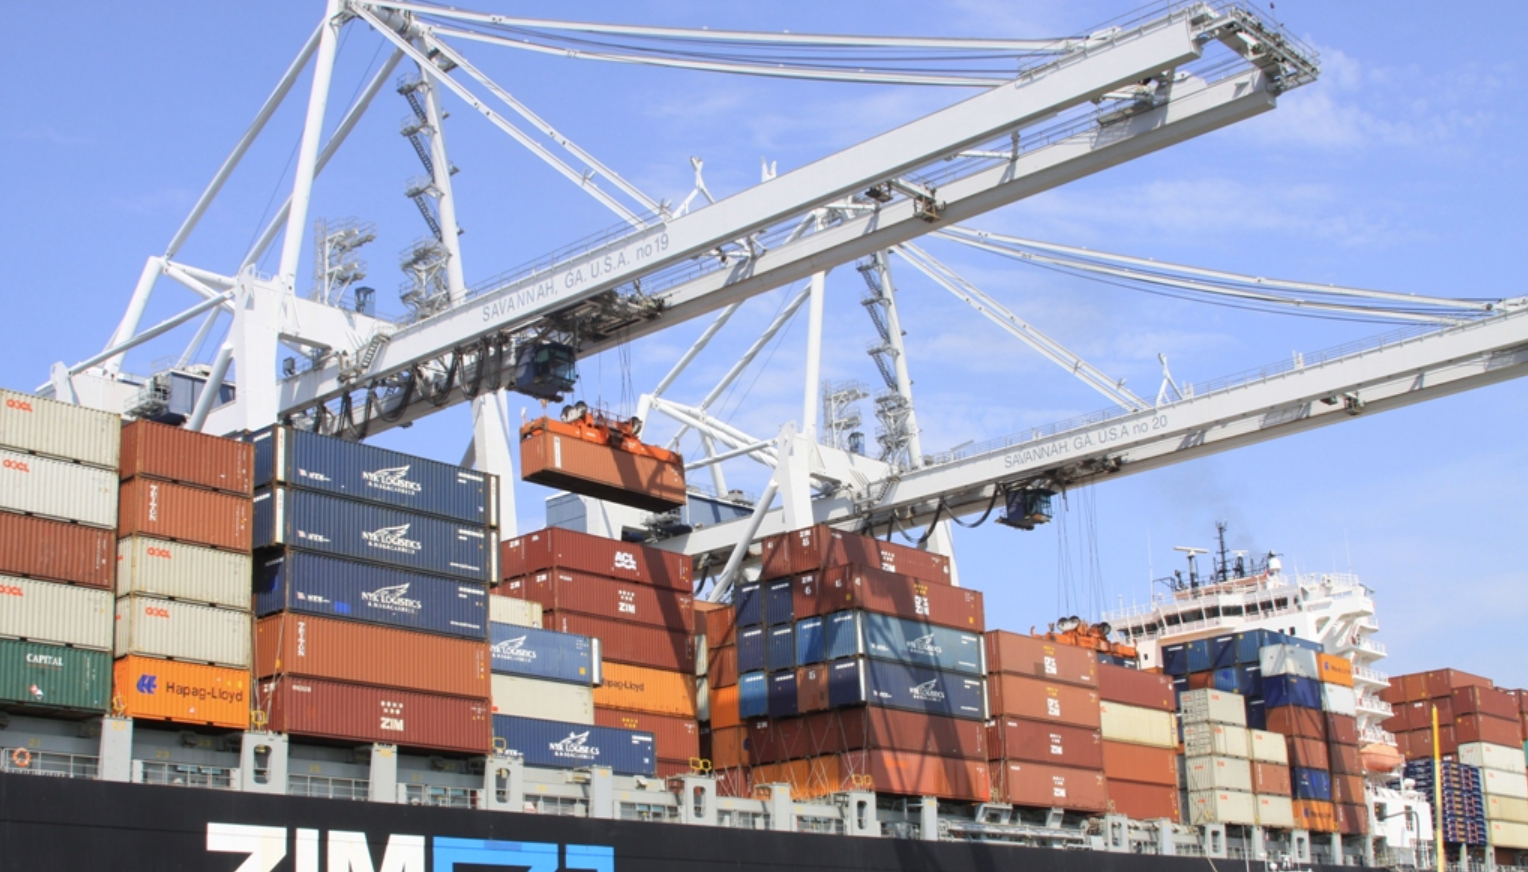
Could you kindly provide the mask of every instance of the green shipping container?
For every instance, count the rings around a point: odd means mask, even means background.
[[[112,661],[109,653],[0,638],[0,702],[6,702],[103,713],[108,710],[112,677]]]

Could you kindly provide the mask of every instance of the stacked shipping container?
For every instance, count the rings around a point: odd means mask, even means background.
[[[118,416],[0,389],[0,705],[62,715],[98,715],[108,710],[111,688],[112,592],[121,426]]]
[[[1176,696],[1168,676],[1100,662],[1098,670],[1103,757],[1110,811],[1140,820],[1155,819],[1180,820],[1178,732],[1175,721]]]

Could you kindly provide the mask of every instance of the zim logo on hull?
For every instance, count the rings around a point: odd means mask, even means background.
[[[380,865],[373,862],[372,843],[384,844],[364,832],[264,826],[208,822],[206,844],[208,853],[244,854],[247,858],[235,872],[275,872],[279,869],[290,869],[294,872],[450,872],[491,868],[522,869],[531,872],[616,872],[613,846],[508,841],[401,834],[387,834]],[[293,857],[291,865],[283,864],[289,854]]]

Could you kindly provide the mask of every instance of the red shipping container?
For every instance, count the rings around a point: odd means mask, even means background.
[[[663,627],[692,634],[695,627],[693,599],[688,592],[655,587],[650,585],[559,569],[552,569],[510,579],[499,586],[495,592],[540,603],[545,611],[569,612]]]
[[[684,633],[671,631],[664,628],[631,624],[619,620],[562,612],[544,612],[543,627],[561,632],[595,637],[601,640],[601,656],[605,661],[679,672],[693,676],[695,672],[695,652],[694,637]]]
[[[1473,686],[1493,687],[1493,683],[1490,679],[1451,669],[1442,669],[1423,673],[1426,690],[1426,696],[1430,698],[1449,697],[1455,689]]]
[[[595,725],[648,732],[654,735],[654,753],[656,758],[662,760],[684,760],[688,769],[688,759],[700,757],[700,731],[695,719],[600,707],[595,707]]]
[[[1360,773],[1340,774],[1335,773],[1331,776],[1333,801],[1342,804],[1356,804],[1360,805],[1365,803],[1365,791],[1364,776]]]
[[[1332,745],[1358,745],[1358,735],[1356,717],[1331,713],[1325,715],[1327,741]]]
[[[1162,674],[1101,663],[1098,668],[1098,687],[1100,699],[1135,706],[1173,712],[1177,711],[1177,703],[1171,677]]]
[[[1480,742],[1509,746],[1521,746],[1523,740],[1519,721],[1478,714],[1464,714],[1456,717],[1454,728],[1454,738],[1458,744]]]
[[[1101,723],[1098,692],[1083,688],[1039,680],[1022,676],[993,674],[988,677],[989,708],[993,717],[1009,716],[1098,729]]]
[[[694,603],[697,634],[705,636],[709,649],[715,650],[734,645],[736,641],[736,617],[734,609],[730,604],[712,603],[697,599]]]
[[[77,584],[97,588],[114,588],[117,544],[113,531],[0,511],[0,574]]]
[[[1253,761],[1252,765],[1253,794],[1291,797],[1292,793],[1291,775],[1287,765]]]
[[[1187,675],[1188,689],[1192,690],[1215,689],[1214,672],[1207,671],[1203,672],[1191,673]]]
[[[1368,831],[1368,810],[1365,805],[1335,804],[1335,810],[1338,832],[1344,835],[1365,835]]]
[[[801,714],[824,711],[830,707],[829,696],[828,669],[826,665],[803,666],[796,669],[797,679],[797,711]]]
[[[587,573],[691,592],[691,561],[688,556],[655,548],[553,527],[504,541],[501,546],[501,577],[506,579],[529,575],[543,570],[558,569]]]
[[[151,478],[217,490],[250,498],[253,491],[254,450],[252,444],[141,420],[123,424],[121,434],[120,476],[124,480],[135,477]]]
[[[1398,734],[1398,742],[1401,735],[1406,737],[1407,744],[1404,750],[1409,759],[1430,759],[1433,755],[1434,741],[1432,731],[1428,730],[1414,730],[1404,734]],[[1455,739],[1455,728],[1451,725],[1439,727],[1438,734],[1439,753],[1446,756],[1457,755],[1459,741]]]
[[[1123,815],[1134,820],[1157,820],[1165,818],[1178,823],[1181,817],[1177,785],[1167,786],[1107,779],[1108,809],[1110,813]]]
[[[1428,684],[1425,673],[1415,673],[1401,678],[1404,695],[1404,700],[1412,702],[1429,699]]]
[[[738,680],[737,655],[737,648],[729,646],[724,648],[709,650],[707,673],[709,685],[714,688],[721,688],[736,685]]]
[[[1331,768],[1328,746],[1321,740],[1291,736],[1287,738],[1289,766],[1295,768],[1308,768],[1326,770]]]
[[[1047,808],[1061,808],[1074,811],[1101,812],[1108,809],[1108,792],[1104,775],[1101,771],[1070,768],[1018,761],[999,761],[993,763],[994,795],[1001,801],[1023,806]]]
[[[929,796],[960,801],[983,802],[991,800],[991,786],[987,762],[892,750],[863,750],[843,753],[839,758],[840,779],[837,790],[873,790],[880,794],[920,797]]]
[[[1312,739],[1324,744],[1327,738],[1325,714],[1318,710],[1295,706],[1281,706],[1266,709],[1267,730],[1291,737]]]
[[[836,530],[822,524],[770,537],[761,543],[762,568],[761,578],[767,580],[783,578],[849,564],[867,566],[937,584],[950,584],[950,565],[948,557],[919,549],[880,540],[870,536]]]
[[[987,727],[987,745],[990,758],[1026,761],[1095,770],[1104,768],[1105,755],[1102,738],[1098,729],[1008,717],[997,717]]]
[[[1518,719],[1520,715],[1519,703],[1514,694],[1509,691],[1479,686],[1457,688],[1452,694],[1453,711],[1456,718],[1465,714],[1477,714],[1514,720]]]
[[[489,647],[486,642],[410,631],[391,627],[284,612],[255,622],[255,678],[264,679],[278,674],[483,699],[491,696]]]
[[[409,748],[486,754],[492,745],[491,708],[489,701],[286,676],[257,684],[257,709],[266,712],[269,729],[275,732],[342,740],[355,743],[372,742],[395,744]]]
[[[874,707],[863,707],[814,713],[804,718],[760,719],[748,723],[750,753],[755,764],[763,764],[854,750],[895,750],[987,761],[986,730],[982,722]]]
[[[1122,782],[1171,786],[1176,790],[1178,782],[1178,755],[1174,749],[1151,747],[1111,741],[1103,741],[1102,746],[1103,771],[1110,783]]]
[[[122,483],[119,493],[118,536],[123,537],[138,534],[239,552],[250,552],[252,545],[252,498],[144,478],[135,478]]]
[[[1330,769],[1333,774],[1362,774],[1363,770],[1360,759],[1359,750],[1356,746],[1331,744],[1327,747],[1329,751]]]
[[[1400,677],[1391,677],[1387,686],[1380,691],[1378,695],[1380,699],[1397,707],[1402,703],[1407,701],[1405,695],[1404,686]]]
[[[1338,831],[1338,827],[1334,804],[1326,801],[1304,800],[1294,800],[1292,804],[1296,827],[1319,833],[1333,833]]]
[[[924,621],[931,624],[978,632],[985,630],[982,594],[976,591],[930,583],[895,574],[861,566],[837,566],[820,572],[797,576],[793,588],[794,614],[797,619],[850,609],[862,609],[877,613]]]
[[[751,764],[747,748],[747,728],[742,726],[716,729],[702,729],[700,735],[701,755],[712,762],[713,769],[718,771]]]
[[[667,760],[659,758],[654,760],[655,768],[655,777],[663,779],[678,777],[690,774],[695,771],[688,760],[683,761],[677,760]]]
[[[984,635],[988,672],[1021,675],[1056,682],[1096,688],[1098,684],[1100,667],[1093,651],[1040,638],[1003,631],[994,631]]]

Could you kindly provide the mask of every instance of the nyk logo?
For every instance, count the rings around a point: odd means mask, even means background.
[[[517,638],[507,639],[493,645],[491,651],[491,656],[496,659],[510,660],[525,663],[536,660],[538,656],[536,652],[522,647],[528,637],[523,635]]]
[[[586,731],[579,733],[571,733],[564,739],[549,743],[549,748],[555,756],[587,761],[592,761],[599,757],[600,751],[598,747],[590,746],[586,744],[591,731]]]
[[[367,485],[381,490],[407,495],[416,495],[422,491],[422,486],[415,482],[407,480],[407,476],[410,466],[406,465],[400,467],[388,468],[362,473],[363,479]]]
[[[206,838],[207,852],[240,854],[248,857],[238,868],[238,872],[276,872],[290,853],[293,857],[292,872],[451,872],[495,868],[527,870],[531,872],[615,872],[615,851],[609,846],[430,837],[420,835],[388,834],[380,864],[375,863],[366,832],[260,826],[209,821]]]
[[[940,702],[945,700],[946,694],[937,688],[937,678],[912,687],[910,693],[913,699],[921,701]]]
[[[371,532],[364,532],[360,535],[367,544],[378,549],[392,551],[405,554],[417,554],[422,548],[422,543],[415,540],[408,539],[406,535],[411,525],[406,524],[393,527],[387,527]]]
[[[411,584],[407,583],[401,585],[385,587],[369,592],[361,593],[362,600],[369,605],[391,611],[406,612],[419,612],[422,608],[422,601],[411,599],[405,596]]]
[[[909,640],[907,644],[908,650],[914,653],[933,656],[937,656],[943,653],[943,648],[934,642],[934,634],[930,633],[924,636]]]

